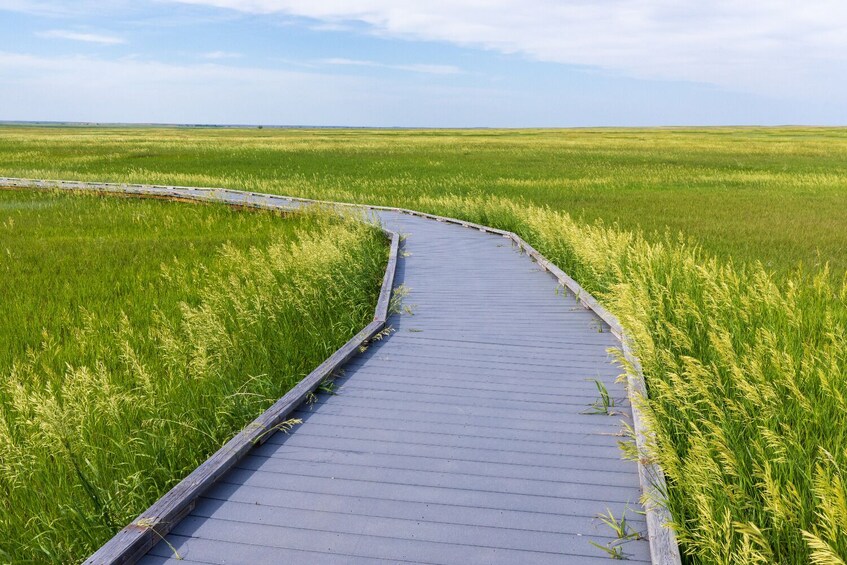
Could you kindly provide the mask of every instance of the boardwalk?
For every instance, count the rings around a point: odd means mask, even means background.
[[[561,292],[557,281],[512,247],[508,239],[462,227],[392,212],[379,213],[387,228],[407,235],[394,284],[408,288],[404,311],[388,320],[395,332],[348,362],[333,394],[323,394],[293,415],[304,422],[288,434],[279,433],[254,450],[201,497],[194,509],[141,562],[147,565],[176,561],[174,551],[187,563],[509,563],[609,563],[609,556],[589,542],[605,545],[615,537],[596,517],[603,512],[626,517],[634,530],[645,532],[636,464],[621,460],[617,434],[629,408],[617,407],[623,414],[612,416],[585,414],[598,397],[593,378],[602,381],[619,403],[626,397],[606,350],[618,344],[598,317]],[[650,562],[647,541],[631,541],[622,548],[632,562]]]
[[[193,507],[169,499],[179,485],[143,515],[171,527],[169,534],[141,559],[141,563],[427,563],[438,564],[609,563],[610,556],[599,548],[615,541],[615,534],[597,518],[602,513],[627,518],[631,532],[647,533],[640,503],[638,465],[620,459],[620,421],[631,419],[625,388],[614,381],[620,372],[606,350],[620,345],[604,321],[564,292],[557,281],[502,236],[385,209],[377,213],[386,229],[406,235],[393,283],[407,291],[403,310],[387,320],[393,333],[347,361],[333,394],[323,393],[290,416],[303,420],[290,434],[277,433],[260,446],[241,442],[248,454],[241,459],[225,446],[191,475],[209,469],[203,482],[182,481],[202,494]],[[289,199],[215,190],[131,186],[0,178],[4,185],[101,190],[241,202],[254,201],[286,208],[303,205]],[[136,545],[155,538],[141,520],[128,526],[88,562],[110,562],[117,557],[133,559]],[[657,564],[679,564],[675,538],[659,525],[668,518],[652,506],[648,513]],[[594,380],[602,381],[616,401],[613,415],[588,414],[598,395]],[[630,562],[650,562],[650,544],[642,538],[620,545]],[[214,457],[238,462],[221,476]],[[192,508],[183,520],[164,519],[182,506]],[[650,466],[650,481],[662,473]],[[557,276],[573,285],[563,272]]]

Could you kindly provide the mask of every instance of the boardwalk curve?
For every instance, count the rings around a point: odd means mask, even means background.
[[[630,562],[679,563],[675,541],[659,523],[668,519],[651,505],[645,519],[640,501],[643,486],[650,488],[658,470],[620,459],[620,420],[633,421],[628,390],[615,380],[621,372],[607,350],[621,346],[617,322],[586,295],[576,296],[561,285],[569,279],[521,240],[505,231],[476,229],[390,209],[372,209],[386,230],[403,236],[392,286],[404,288],[403,308],[383,321],[392,332],[363,351],[347,352],[332,394],[319,394],[316,401],[288,408],[284,417],[303,420],[292,432],[272,434],[263,445],[245,448],[228,468],[197,488],[196,499],[168,527],[169,533],[139,561],[146,564],[176,563],[177,556],[187,563],[608,563],[609,556],[596,546],[616,545],[616,534],[598,518],[599,514],[626,517],[631,530],[643,535],[619,546]],[[122,186],[121,190],[294,209],[305,202],[276,196],[183,188]],[[589,414],[599,397],[596,382],[602,383],[615,401],[614,415]],[[113,554],[100,550],[89,562],[111,561]],[[115,189],[114,185],[88,185],[76,188]]]

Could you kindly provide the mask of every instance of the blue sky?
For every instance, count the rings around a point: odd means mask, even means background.
[[[847,125],[847,4],[841,0],[713,0],[709,2],[672,0],[106,0],[96,1],[0,0],[0,120],[441,127],[535,127],[752,124]]]

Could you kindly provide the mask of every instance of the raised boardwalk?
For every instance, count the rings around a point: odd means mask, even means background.
[[[141,562],[147,565],[174,561],[213,563],[537,563],[609,563],[609,556],[589,542],[606,545],[615,535],[596,518],[601,512],[626,517],[634,531],[646,533],[636,464],[622,460],[618,444],[621,418],[629,419],[628,407],[616,407],[623,415],[586,415],[599,396],[593,378],[603,382],[620,405],[627,392],[614,381],[622,370],[612,364],[606,348],[620,345],[601,320],[562,292],[558,282],[500,236],[394,212],[379,212],[384,227],[406,235],[394,283],[408,288],[404,312],[388,319],[394,332],[348,362],[333,394],[324,394],[292,415],[304,421],[289,434],[278,433],[244,458],[199,500],[196,507]],[[631,541],[622,548],[632,562],[650,562],[648,541]]]
[[[597,518],[603,513],[626,518],[631,532],[654,533],[652,550],[655,564],[679,564],[675,538],[660,525],[669,518],[661,508],[651,505],[644,521],[638,470],[646,483],[662,483],[660,470],[620,459],[621,420],[632,421],[625,387],[615,382],[622,369],[614,365],[607,349],[621,346],[602,319],[579,303],[589,303],[622,332],[616,321],[587,295],[578,300],[513,244],[521,240],[393,211],[376,211],[386,229],[406,235],[393,282],[407,291],[403,310],[387,319],[391,334],[348,360],[332,394],[320,393],[314,403],[302,405],[289,416],[303,421],[288,434],[279,432],[251,450],[257,430],[246,429],[87,561],[93,563],[132,561],[156,537],[150,530],[171,531],[142,558],[140,563],[429,563],[438,564],[609,563],[611,556],[598,547],[617,541],[614,532]],[[289,199],[225,191],[0,178],[4,185],[101,190],[229,201],[287,208],[302,205]],[[617,545],[631,562],[651,562],[651,543],[643,538]],[[594,380],[602,381],[615,401],[612,415],[589,414],[599,397]],[[578,289],[567,275],[550,266],[561,280]],[[644,384],[631,376],[630,385],[637,393]],[[191,510],[179,521],[182,508]]]

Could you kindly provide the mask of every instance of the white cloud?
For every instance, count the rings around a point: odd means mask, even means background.
[[[107,45],[111,45],[122,44],[126,42],[123,38],[107,35],[79,32],[67,30],[49,30],[42,32],[35,33],[39,37],[53,39],[59,39]]]
[[[212,60],[216,60],[237,59],[243,56],[239,53],[223,51],[212,51],[212,52],[203,53],[202,57],[206,59]]]
[[[51,2],[27,0],[0,0],[0,10],[25,13],[37,15],[62,15],[67,11]]]
[[[411,83],[372,76],[353,76],[314,71],[291,71],[214,63],[178,64],[124,57],[112,60],[87,56],[46,56],[0,52],[0,120],[50,120],[54,121],[328,125],[438,127],[499,126],[516,127],[594,125],[629,125],[759,123],[843,123],[847,117],[843,103],[809,105],[763,103],[759,97],[722,93],[692,96],[689,88],[670,85],[659,99],[654,89],[548,90],[530,82],[486,87],[483,81],[473,81],[474,87],[431,80]]]
[[[365,24],[372,32],[388,36],[446,42],[526,55],[539,60],[602,68],[641,78],[703,82],[741,90],[778,94],[807,95],[844,87],[847,74],[847,3],[842,0],[712,0],[706,3],[699,0],[252,0],[170,0],[177,2],[218,7],[258,14],[281,14],[309,18],[333,27],[351,22]]]
[[[431,90],[394,84],[371,77],[341,76],[318,72],[302,72],[211,63],[176,64],[125,57],[113,60],[84,56],[64,56],[52,57],[0,51],[0,80],[7,88],[0,89],[0,120],[44,120],[51,121],[330,125],[430,125],[468,124],[459,120],[484,107],[478,100],[484,97],[478,89],[451,88],[446,94],[434,85]],[[441,98],[452,101],[456,108],[433,108]],[[413,106],[419,112],[409,112]]]
[[[0,0],[0,10],[23,13],[37,16],[54,17],[60,18],[77,16],[94,13],[102,14],[111,10],[125,7],[130,4],[130,0],[74,0],[73,2],[52,0]]]
[[[442,75],[448,75],[461,74],[462,70],[456,66],[450,65],[426,64],[389,64],[366,60],[359,60],[343,58],[329,58],[320,60],[317,62],[327,65],[346,66],[372,67],[420,73]]]

